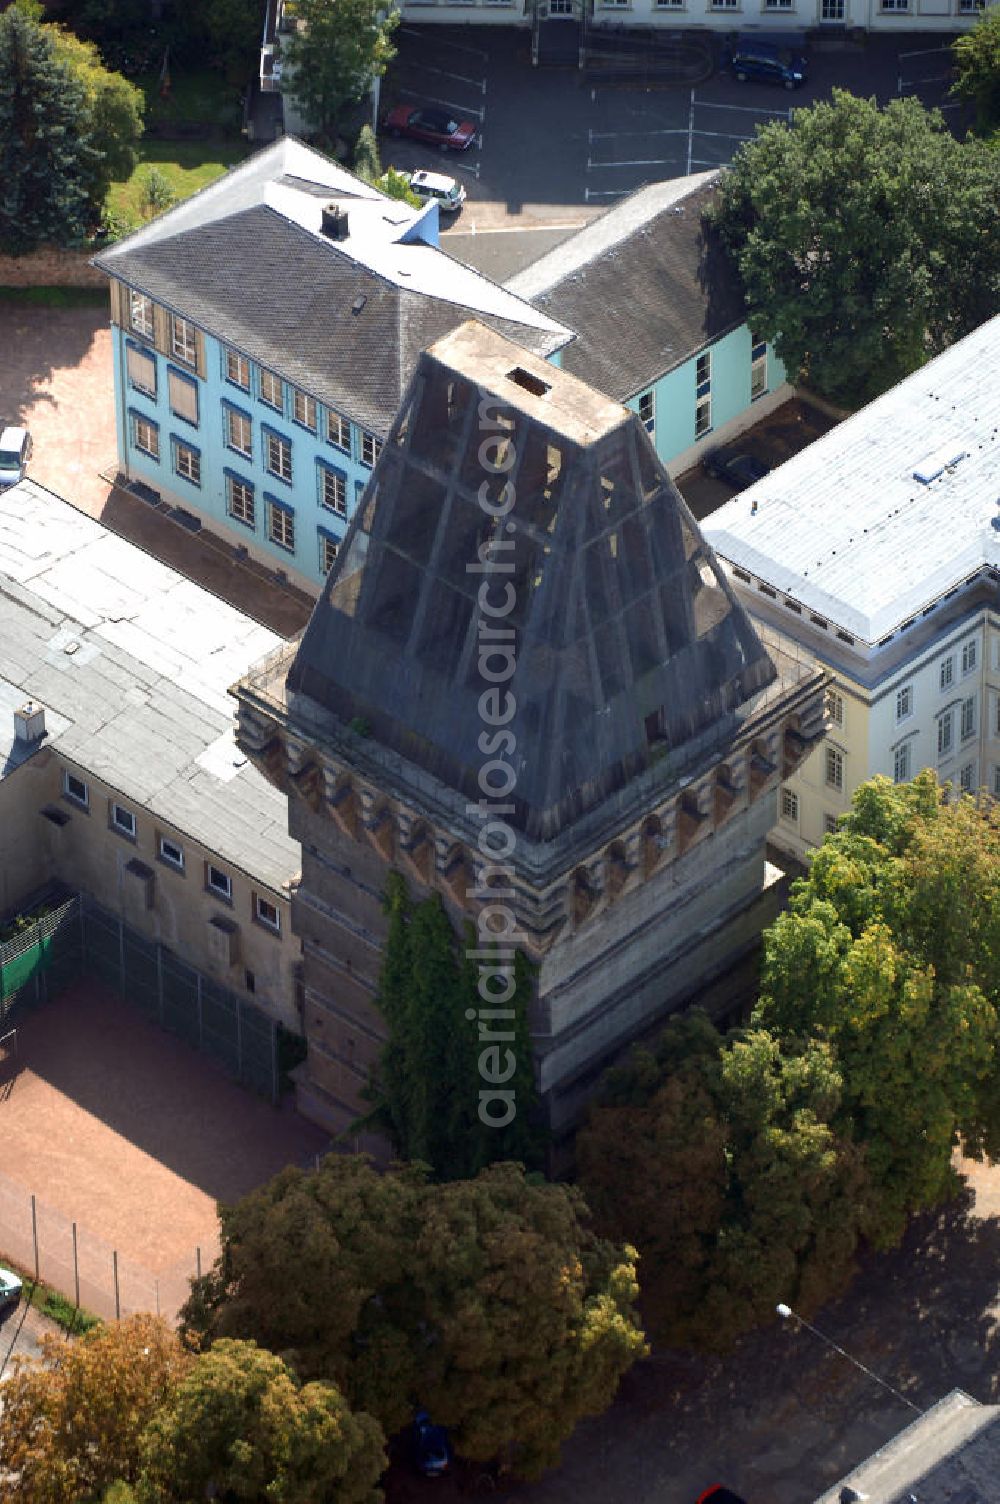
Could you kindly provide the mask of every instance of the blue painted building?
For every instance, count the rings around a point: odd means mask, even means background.
[[[110,277],[119,467],[128,484],[154,492],[162,501],[306,589],[317,592],[334,557],[422,349],[469,317],[477,318],[547,359],[571,338],[570,330],[439,250],[437,206],[415,208],[393,201],[292,138],[284,138],[166,214],[93,259]]]
[[[748,326],[739,277],[706,226],[705,214],[716,195],[718,172],[653,184],[627,197],[507,283],[507,288],[573,330],[576,338],[553,357],[565,369],[633,409],[641,416],[662,462],[674,477],[696,464],[708,448],[724,443],[792,394],[783,367],[769,342],[756,338]]]

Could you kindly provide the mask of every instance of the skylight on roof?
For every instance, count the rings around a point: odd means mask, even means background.
[[[967,456],[967,450],[960,445],[958,441],[952,441],[933,451],[914,467],[913,478],[926,485]]]

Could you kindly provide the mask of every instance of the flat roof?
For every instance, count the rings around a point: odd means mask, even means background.
[[[1000,564],[1000,381],[1000,316],[988,322],[706,518],[702,530],[718,554],[857,638],[875,644],[982,569]]]
[[[255,662],[281,645],[283,639],[28,479],[0,495],[0,779],[42,748],[54,744],[60,755],[120,793],[123,802],[150,813],[273,890],[280,890],[300,870],[300,847],[288,837],[286,799],[245,759],[234,738],[235,705],[228,688]],[[13,711],[29,699],[46,710],[46,737],[28,749],[14,737]]]

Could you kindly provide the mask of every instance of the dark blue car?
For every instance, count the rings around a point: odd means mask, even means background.
[[[746,34],[739,37],[724,59],[725,64],[738,82],[755,80],[783,85],[786,89],[793,90],[802,86],[806,79],[808,70],[807,60],[792,43],[774,38],[756,37]]]
[[[446,1428],[433,1424],[427,1411],[419,1408],[415,1413],[413,1425],[413,1455],[416,1468],[423,1476],[434,1477],[447,1473],[451,1463],[451,1448]]]

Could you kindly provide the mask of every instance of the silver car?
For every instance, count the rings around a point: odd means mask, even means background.
[[[32,440],[27,430],[19,427],[6,427],[0,435],[0,490],[16,484],[24,478],[27,466],[32,454]]]

